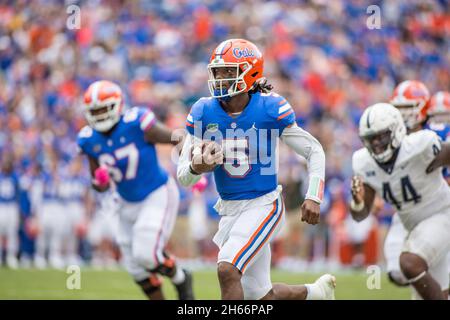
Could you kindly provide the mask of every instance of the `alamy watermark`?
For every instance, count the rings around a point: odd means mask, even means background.
[[[367,267],[366,272],[368,275],[367,282],[366,280],[366,285],[369,290],[377,290],[381,289],[381,277],[382,273],[380,267],[376,265],[371,265]]]
[[[376,29],[381,29],[381,10],[379,6],[377,5],[371,5],[367,7],[366,12],[366,13],[370,15],[366,20],[366,24],[367,28],[371,30]]]
[[[66,14],[67,12],[68,16],[66,20],[66,27],[70,30],[79,30],[81,27],[81,11],[80,6],[72,4],[74,5],[69,5],[66,9]]]
[[[202,144],[206,142],[210,143],[214,142],[214,152],[223,152],[223,165],[226,172],[232,176],[245,176],[251,169],[252,165],[258,164],[261,165],[261,175],[275,175],[278,169],[278,138],[280,135],[280,129],[275,129],[257,128],[255,122],[249,129],[245,130],[232,125],[223,131],[219,130],[219,123],[213,123],[207,124],[204,131],[202,121],[196,121],[191,124],[194,130],[194,140],[193,153],[190,154],[194,164],[199,164],[203,161],[208,164],[202,157],[192,158],[192,155],[196,152],[202,152]],[[177,148],[174,148],[174,152],[171,159],[177,164],[178,158]],[[174,142],[180,134],[176,129],[171,136]]]
[[[70,275],[66,278],[66,288],[69,290],[80,290],[81,288],[81,270],[80,266],[76,265],[69,265],[66,270],[66,273]]]

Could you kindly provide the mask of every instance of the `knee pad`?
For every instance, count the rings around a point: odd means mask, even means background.
[[[136,281],[136,282],[141,288],[145,294],[149,295],[153,293],[161,288],[162,282],[157,275],[151,275],[145,279],[140,281]]]
[[[159,273],[159,274],[170,277],[174,275],[175,271],[175,260],[165,252],[163,252],[164,260],[163,262],[159,264],[156,268],[152,269],[151,272]]]

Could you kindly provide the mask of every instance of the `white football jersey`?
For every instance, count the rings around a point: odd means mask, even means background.
[[[441,141],[434,131],[428,130],[421,130],[405,137],[402,141],[398,155],[394,165],[389,172],[385,171],[372,157],[365,147],[353,153],[352,163],[354,174],[361,176],[365,184],[370,186],[398,211],[400,219],[407,230],[411,230],[421,221],[435,214],[450,212],[450,189],[442,175],[442,170],[437,169],[427,175],[426,169],[441,148]]]

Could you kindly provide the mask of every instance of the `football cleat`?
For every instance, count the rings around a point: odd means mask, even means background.
[[[334,292],[336,285],[336,279],[333,275],[329,274],[324,274],[316,280],[313,284],[307,285],[309,290],[308,297],[309,300],[335,300],[335,296]]]
[[[175,286],[178,293],[178,296],[179,300],[195,300],[194,294],[193,291],[193,279],[192,274],[188,271],[184,269],[183,270],[183,271],[185,275],[185,280],[181,283]]]

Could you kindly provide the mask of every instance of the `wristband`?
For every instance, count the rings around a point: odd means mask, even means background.
[[[356,204],[356,203],[353,198],[350,203],[350,206],[353,211],[358,212],[362,211],[363,210],[365,205],[364,206],[364,201],[360,202],[362,203]]]
[[[321,178],[317,176],[312,176],[309,181],[309,183],[308,190],[306,194],[305,199],[310,199],[320,204],[322,203],[324,190],[324,180]]]

